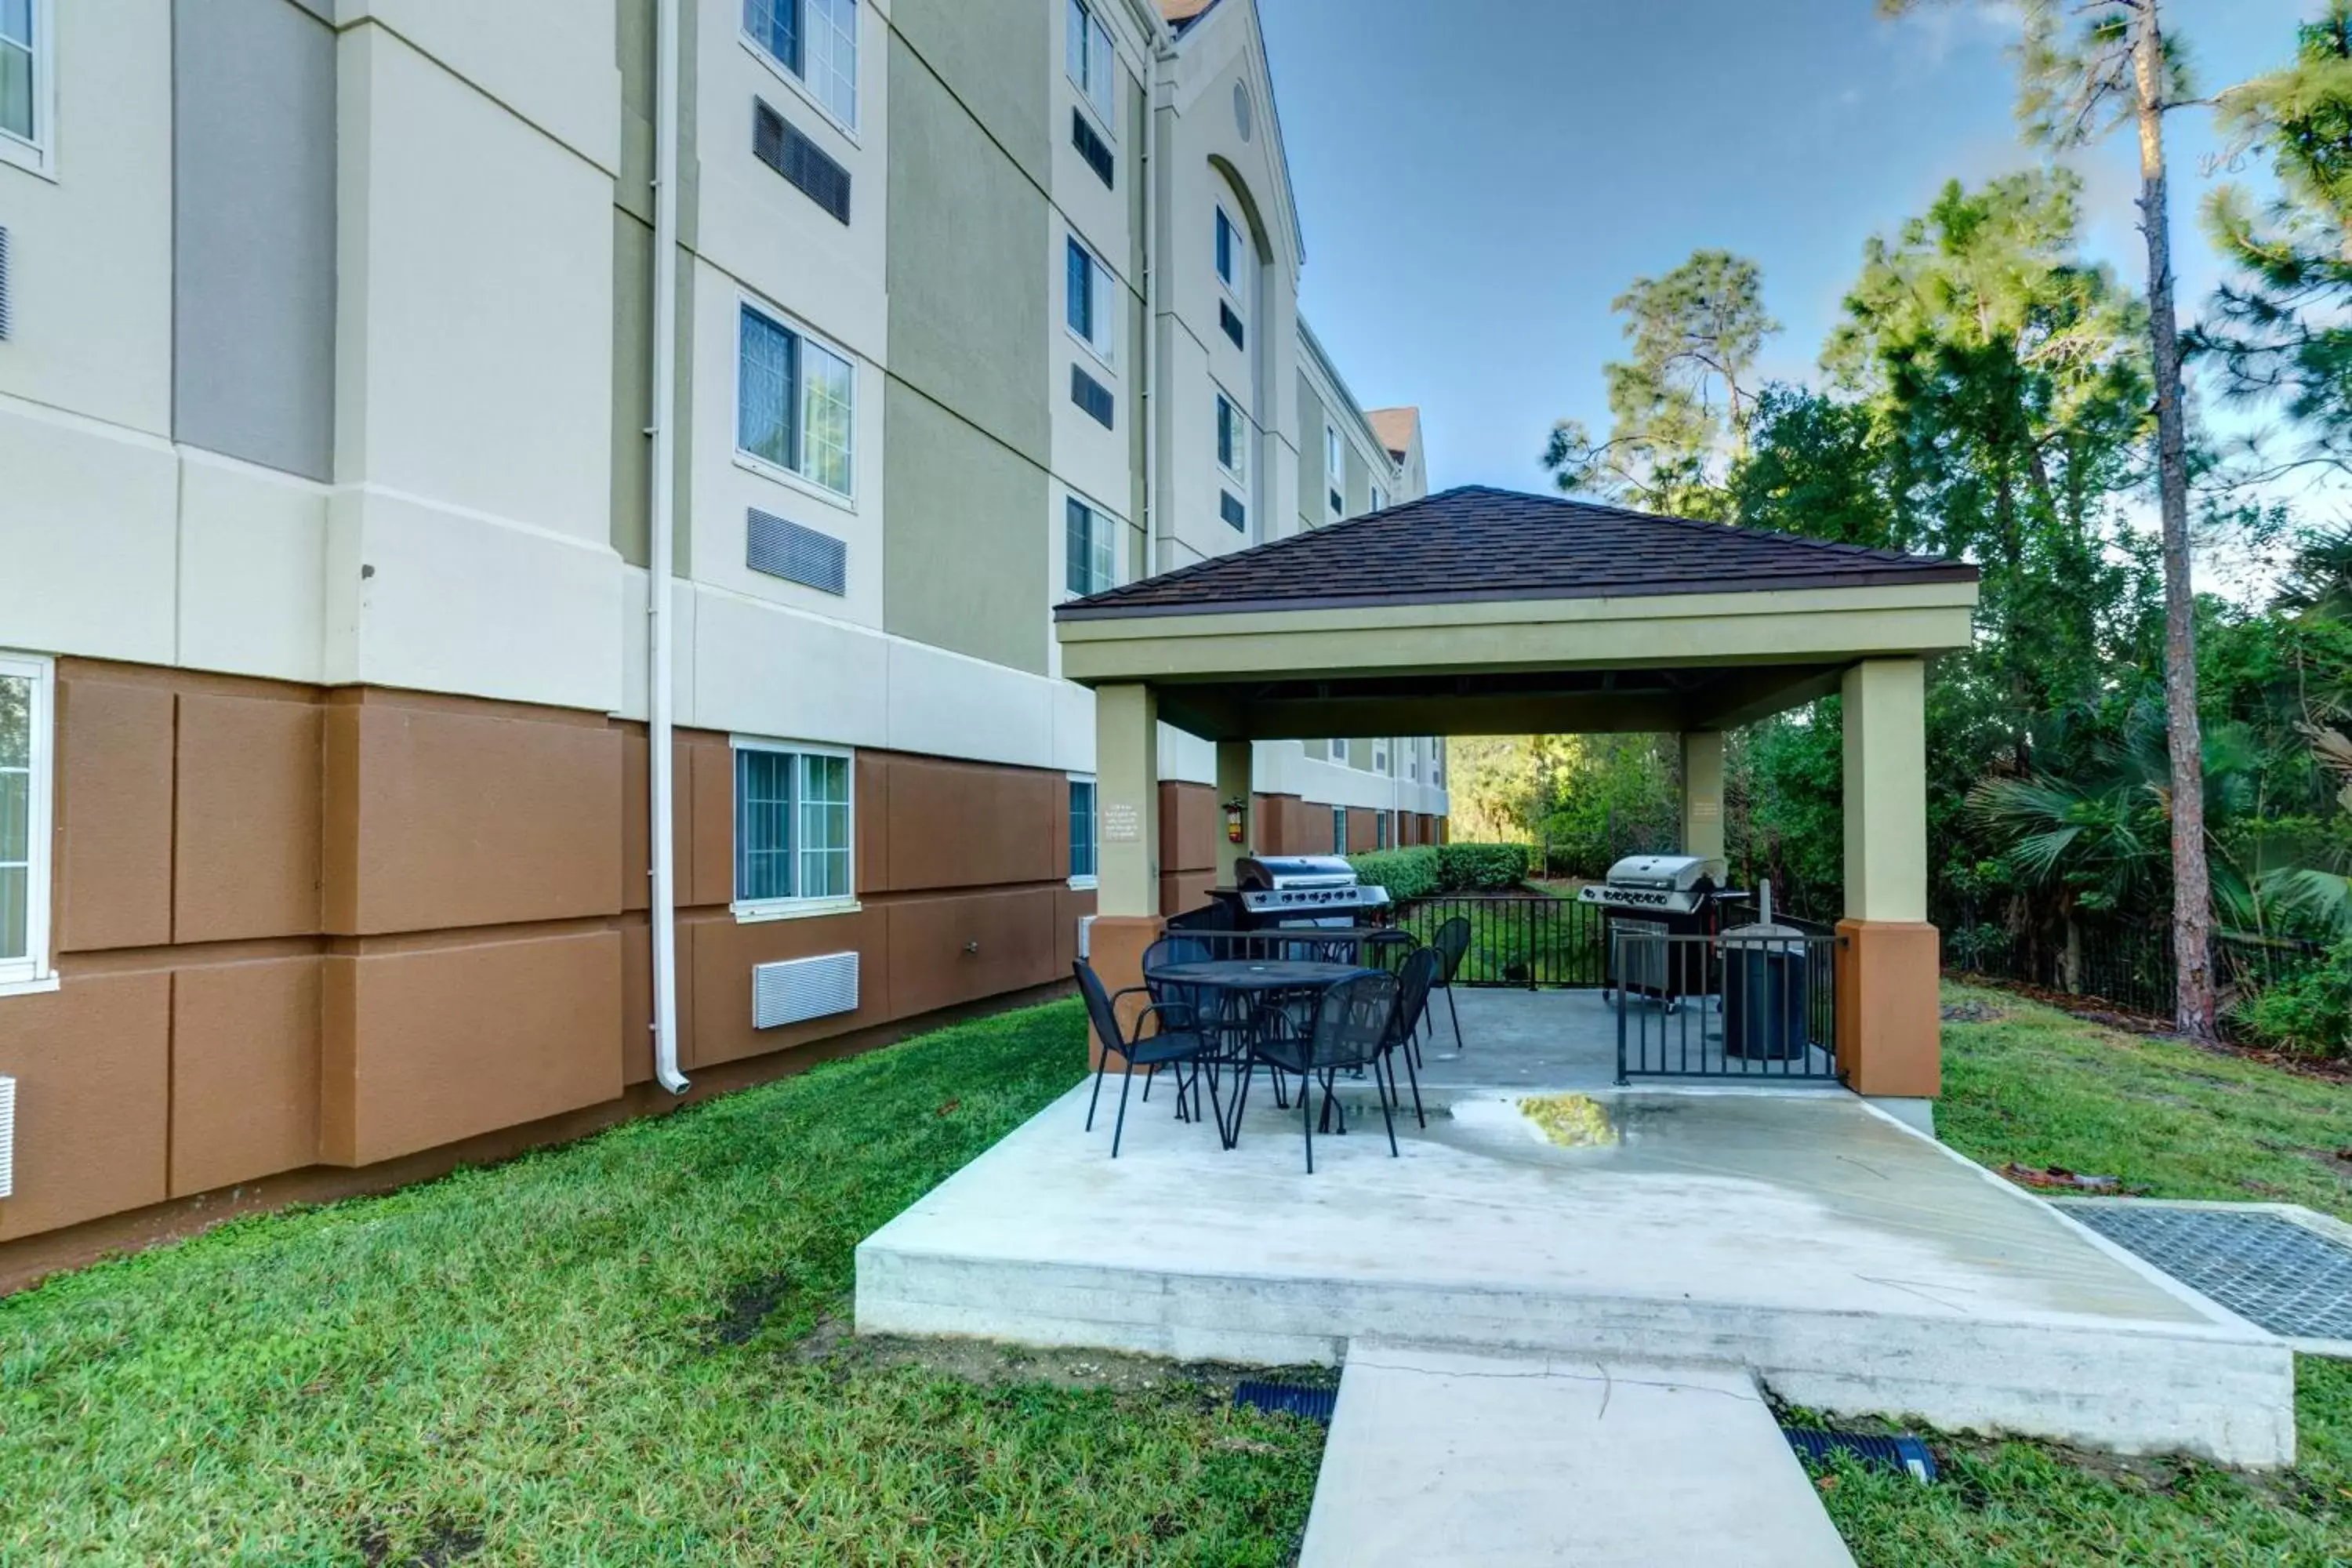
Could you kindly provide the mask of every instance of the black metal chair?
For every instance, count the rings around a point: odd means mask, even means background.
[[[1399,994],[1395,1026],[1391,1041],[1381,1054],[1387,1076],[1383,1090],[1391,1105],[1396,1104],[1395,1058],[1402,1054],[1414,1102],[1417,1123],[1427,1126],[1418,1089],[1414,1037],[1426,1015],[1430,991],[1442,966],[1442,956],[1432,947],[1420,947],[1408,953],[1398,976]]]
[[[1124,1114],[1135,1068],[1168,1067],[1179,1073],[1179,1118],[1186,1119],[1181,1072],[1190,1064],[1197,1079],[1200,1058],[1214,1048],[1212,1037],[1199,1030],[1192,1015],[1151,1002],[1139,1012],[1132,1035],[1121,1029],[1116,1004],[1127,995],[1148,994],[1148,987],[1136,986],[1110,994],[1086,960],[1075,961],[1074,973],[1096,1033],[1104,1048],[1097,1068],[1086,1126],[1090,1132],[1109,1055],[1116,1051],[1124,1063],[1120,1100],[1111,1154],[1116,1159],[1123,1132]],[[1142,1029],[1147,1019],[1158,1022],[1157,1032],[1146,1036]],[[1210,1086],[1212,1111],[1219,1111],[1213,1079]]]
[[[1376,931],[1364,939],[1360,961],[1363,966],[1402,975],[1405,960],[1423,945],[1412,932],[1399,929]]]
[[[1444,959],[1444,968],[1435,984],[1444,994],[1458,1052],[1464,1046],[1454,994],[1454,983],[1471,942],[1471,926],[1468,919],[1457,915],[1447,920],[1439,926],[1430,943]]]
[[[1301,1080],[1299,1096],[1307,1171],[1313,1173],[1312,1141],[1315,1128],[1311,1088],[1318,1078],[1324,1088],[1324,1116],[1328,1119],[1336,1100],[1335,1080],[1339,1070],[1377,1067],[1383,1051],[1394,1042],[1401,987],[1396,977],[1375,971],[1336,983],[1320,993],[1308,1027],[1294,1032],[1279,1012],[1270,1011],[1255,1047],[1255,1055],[1279,1070],[1299,1074]],[[1383,1094],[1380,1100],[1393,1158],[1399,1153],[1388,1099]],[[1248,1079],[1244,1079],[1236,1114],[1236,1124],[1245,1106]],[[1346,1114],[1341,1107],[1339,1126],[1344,1132]]]

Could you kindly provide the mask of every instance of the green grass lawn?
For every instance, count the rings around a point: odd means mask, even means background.
[[[2352,1219],[2352,1165],[2334,1154],[2352,1141],[2352,1085],[2300,1077],[2236,1058],[2116,1033],[2001,993],[1947,987],[1948,1010],[1984,1016],[1945,1026],[1946,1096],[1937,1108],[1938,1129],[1951,1146],[1996,1169],[2009,1162],[2114,1175],[2149,1196],[2287,1200]],[[2352,1363],[2304,1358],[2298,1364],[2299,1464],[2291,1472],[2246,1477],[2181,1460],[2119,1461],[2031,1444],[1938,1440],[1946,1478],[1935,1488],[1843,1467],[1822,1480],[1830,1512],[1865,1568],[2158,1564],[2214,1568],[2235,1564],[2352,1564]]]
[[[1229,1411],[1219,1390],[1178,1375],[1079,1389],[1014,1376],[972,1381],[911,1359],[877,1356],[819,1326],[846,1311],[855,1243],[1078,1079],[1084,1057],[1084,1018],[1072,1002],[984,1020],[569,1146],[381,1197],[236,1223],[186,1243],[89,1268],[0,1303],[0,1561],[332,1563],[1272,1563],[1296,1551],[1322,1440],[1314,1427]]]

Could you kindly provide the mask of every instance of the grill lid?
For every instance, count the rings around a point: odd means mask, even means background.
[[[1685,855],[1646,854],[1625,857],[1610,867],[1606,880],[1612,886],[1649,888],[1686,892],[1706,876],[1708,861],[1702,858]]]
[[[1235,865],[1235,887],[1241,891],[1350,888],[1358,884],[1355,869],[1346,859],[1334,856],[1242,858]]]

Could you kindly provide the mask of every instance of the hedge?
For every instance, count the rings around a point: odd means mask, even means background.
[[[1361,881],[1385,888],[1392,899],[1400,902],[1445,892],[1507,889],[1518,887],[1528,874],[1529,852],[1525,845],[1488,843],[1450,843],[1369,852],[1347,857]]]

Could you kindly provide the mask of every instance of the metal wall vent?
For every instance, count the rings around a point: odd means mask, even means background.
[[[844,541],[754,508],[747,510],[747,565],[752,570],[838,595],[846,594],[846,545]]]
[[[818,205],[845,226],[850,220],[852,175],[764,101],[755,100],[753,150],[755,156],[814,201]]]
[[[16,1106],[16,1079],[0,1075],[0,1200],[13,1195],[14,1125]]]
[[[1246,530],[1246,510],[1243,502],[1229,492],[1221,492],[1220,504],[1221,514],[1224,521],[1237,531]]]
[[[1220,301],[1220,326],[1236,348],[1245,348],[1245,335],[1243,323],[1237,314],[1229,304]]]
[[[1072,366],[1072,402],[1108,429],[1115,426],[1115,400],[1111,392],[1076,365]]]
[[[859,955],[855,951],[752,966],[754,1028],[766,1029],[856,1011],[859,1005]]]
[[[1115,158],[1112,149],[1088,121],[1084,111],[1073,108],[1073,143],[1083,158],[1107,186],[1115,189]]]
[[[0,341],[6,341],[11,335],[9,248],[9,230],[0,226]]]

